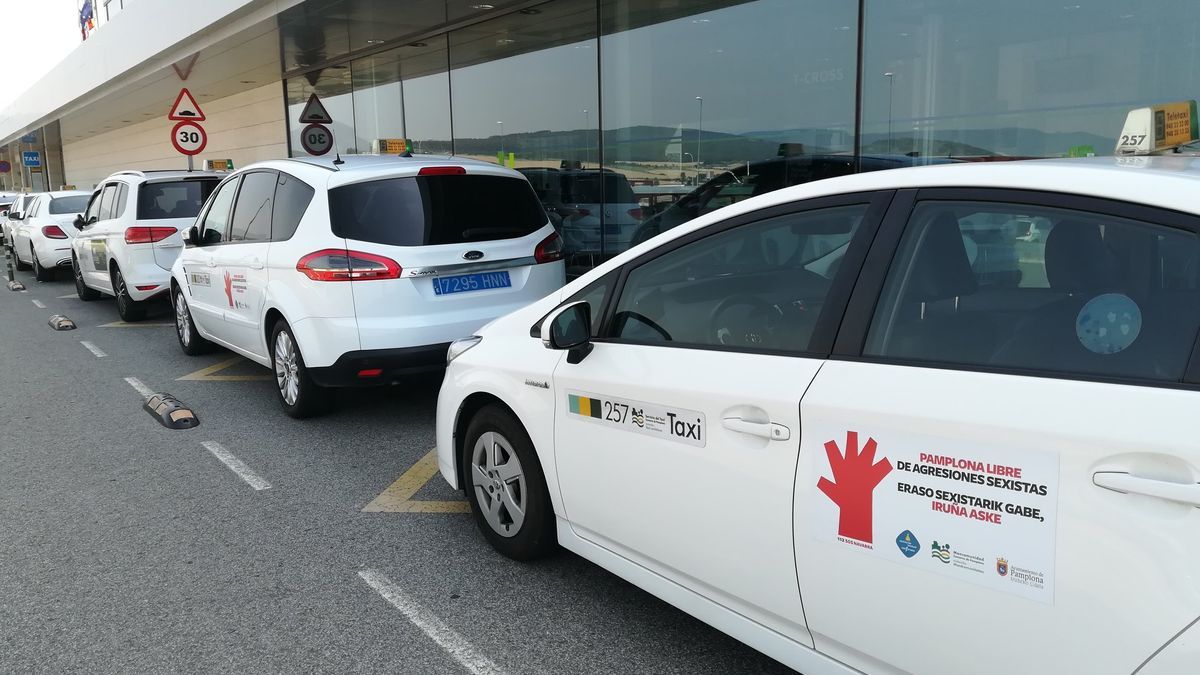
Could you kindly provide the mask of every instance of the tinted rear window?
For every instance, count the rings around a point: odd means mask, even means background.
[[[82,213],[87,207],[90,195],[77,195],[52,199],[49,206],[49,213],[56,215],[76,213]]]
[[[138,191],[137,210],[137,219],[144,220],[179,218],[194,218],[199,212],[203,204],[220,180],[214,179],[194,179],[164,182],[146,183],[141,185]]]
[[[622,174],[608,173],[603,174],[603,193],[600,174],[569,173],[562,176],[562,198],[565,203],[634,203],[638,201],[627,179]]]
[[[344,186],[329,191],[329,204],[332,230],[335,235],[349,239],[398,246],[412,246],[461,243],[523,237],[546,225],[547,216],[528,183],[522,179],[479,175],[452,175],[393,178]]]

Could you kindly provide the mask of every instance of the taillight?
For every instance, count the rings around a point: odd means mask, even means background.
[[[296,269],[311,279],[317,281],[339,281],[393,279],[399,278],[402,272],[401,266],[393,260],[385,257],[363,252],[343,249],[325,249],[306,255],[297,262]]]
[[[564,256],[564,246],[561,237],[556,233],[552,233],[538,244],[535,249],[534,255],[536,263],[541,264],[561,260]]]
[[[127,244],[133,244],[154,243],[165,239],[177,233],[176,228],[166,227],[131,227],[126,229],[124,237]]]
[[[633,218],[640,221],[643,217],[643,210],[640,208],[636,208],[628,210],[628,214]]]
[[[67,237],[66,233],[56,225],[49,226],[43,226],[41,230],[43,235],[47,238],[54,239],[66,239]]]
[[[430,166],[419,169],[418,176],[441,175],[466,175],[466,168],[459,166]]]

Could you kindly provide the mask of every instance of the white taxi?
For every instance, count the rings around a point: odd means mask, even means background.
[[[466,492],[478,525],[493,547],[514,559],[533,559],[563,546],[807,675],[822,673],[1193,673],[1200,654],[1200,588],[1193,567],[1200,554],[1200,421],[1200,200],[1200,166],[1193,158],[1137,157],[934,166],[847,176],[784,189],[711,213],[635,247],[555,293],[453,344],[437,410],[438,463],[445,480]]]

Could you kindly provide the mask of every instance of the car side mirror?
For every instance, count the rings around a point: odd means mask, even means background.
[[[73,226],[78,230],[82,230],[87,225],[82,214],[77,214],[73,221]]]
[[[188,228],[184,237],[186,243],[190,246],[200,246],[199,235],[197,227],[193,225]]]
[[[542,324],[541,337],[544,346],[549,349],[569,351],[567,363],[576,364],[589,354],[593,347],[591,340],[591,312],[589,302],[579,301],[564,306],[552,313]]]
[[[8,215],[9,219],[16,220],[21,220],[23,217],[21,213],[17,212],[10,211]]]

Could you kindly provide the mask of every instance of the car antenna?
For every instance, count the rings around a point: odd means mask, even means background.
[[[340,151],[335,151],[335,159],[332,163],[335,171],[339,170],[340,165],[344,164],[344,160],[340,159]]]

